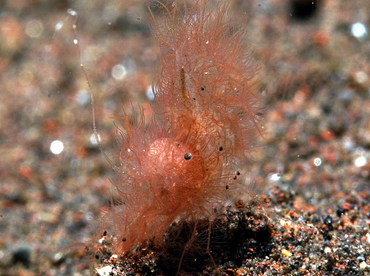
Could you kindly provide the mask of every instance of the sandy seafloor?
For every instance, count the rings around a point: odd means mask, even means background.
[[[129,102],[147,104],[146,91],[150,88],[157,52],[146,20],[147,12],[145,4],[140,0],[110,1],[87,0],[55,1],[6,0],[1,2],[0,15],[0,268],[0,275],[93,275],[94,267],[115,266],[111,275],[173,275],[156,264],[160,258],[150,247],[129,258],[104,260],[109,254],[88,255],[84,247],[101,215],[107,209],[114,177],[111,167],[92,139],[92,118],[89,92],[94,92],[97,125],[104,152],[109,156],[115,153],[117,146],[115,142],[117,118],[129,107]],[[229,214],[224,226],[232,222],[243,234],[231,253],[221,246],[213,253],[220,275],[370,275],[370,2],[366,0],[349,1],[329,0],[324,1],[240,0],[231,2],[237,16],[247,16],[250,43],[262,67],[259,77],[265,106],[264,137],[259,143],[263,146],[252,154],[252,159],[248,166],[248,182],[266,204],[260,212],[253,208],[240,208]],[[215,275],[217,270],[204,255],[204,262],[193,266],[197,271],[192,275]],[[53,154],[49,147],[55,139],[61,141],[65,147],[60,154]],[[86,79],[79,65],[81,56],[92,90],[88,87]],[[365,34],[357,37],[352,31],[356,26],[365,29]],[[184,267],[183,272],[190,275],[190,269]],[[72,26],[76,21],[76,34]],[[80,57],[75,38],[81,51]]]

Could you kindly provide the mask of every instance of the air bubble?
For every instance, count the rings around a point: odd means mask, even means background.
[[[355,166],[358,167],[362,167],[367,163],[367,159],[363,156],[360,156],[356,158],[354,162]]]
[[[313,162],[315,166],[321,166],[322,162],[321,158],[315,158]]]
[[[77,14],[77,12],[72,9],[68,9],[67,12],[69,14],[73,16],[76,16]]]
[[[268,177],[270,180],[276,182],[280,180],[281,178],[281,174],[279,173],[271,173],[273,174],[269,174]]]
[[[155,97],[154,94],[152,87],[153,86],[148,86],[148,88],[146,90],[146,97],[149,99],[147,100],[153,101]]]
[[[61,22],[58,22],[55,26],[55,31],[58,31],[63,27],[64,23],[60,21]]]
[[[79,105],[85,105],[90,102],[90,95],[87,90],[83,89],[79,90],[76,96],[76,100]]]
[[[60,140],[57,140],[53,141],[50,145],[50,150],[53,154],[57,155],[61,153],[64,149],[64,144]]]
[[[352,24],[350,31],[352,35],[359,39],[360,39],[364,38],[367,34],[367,30],[364,24],[363,24],[359,22]]]
[[[91,144],[94,146],[97,146],[98,144],[101,140],[100,135],[98,134],[93,133],[92,135],[91,133],[90,140],[89,138]]]
[[[361,84],[363,84],[367,82],[368,81],[368,77],[366,73],[362,71],[359,71],[355,73],[354,77],[356,81],[357,82]]]
[[[44,29],[44,27],[41,21],[37,20],[32,20],[28,22],[26,26],[26,32],[30,37],[35,38],[39,37],[42,33]]]
[[[121,80],[127,75],[127,71],[126,67],[121,64],[116,64],[118,65],[113,66],[111,73],[113,78],[115,78],[117,80]]]

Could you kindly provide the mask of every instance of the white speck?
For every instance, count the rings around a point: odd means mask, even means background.
[[[298,159],[300,156],[301,155],[297,155]]]
[[[112,259],[117,259],[118,257],[118,255],[116,254],[114,254],[112,255],[111,256]]]
[[[110,275],[110,274],[112,271],[112,266],[104,266],[106,267],[98,268],[96,269],[97,273],[101,276],[105,276]]]
[[[90,102],[90,95],[87,90],[83,89],[79,90],[76,96],[76,100],[79,105],[84,105]]]
[[[350,29],[352,35],[360,39],[365,37],[367,35],[367,31],[365,25],[359,22],[352,24],[351,29],[351,31]]]
[[[146,91],[146,95],[149,100],[152,101],[153,101],[155,97],[154,94],[152,87],[153,86],[148,86]]]
[[[367,163],[367,159],[363,156],[360,156],[356,158],[354,162],[356,167],[362,167]]]
[[[87,212],[86,215],[86,220],[89,221],[94,221],[95,218],[93,213],[91,212]]]
[[[354,143],[351,138],[347,137],[345,137],[343,141],[343,148],[348,151],[352,149],[353,149],[354,145]]]
[[[315,158],[313,162],[315,166],[321,166],[322,162],[321,158]]]
[[[63,142],[59,141],[60,140],[57,140],[53,141],[50,145],[50,151],[54,154],[58,155],[59,154],[64,150],[64,147]]]
[[[370,266],[364,261],[362,261],[359,265],[360,270],[365,271],[363,270],[367,270]]]
[[[273,174],[269,174],[268,177],[270,180],[275,182],[280,180],[281,176],[281,174],[279,173],[271,173]]]
[[[100,245],[103,245],[106,239],[107,238],[104,237],[100,238],[98,242],[99,242]]]
[[[53,258],[54,261],[56,262],[60,261],[63,257],[63,253],[59,252],[55,254]]]
[[[356,72],[354,76],[355,80],[359,83],[366,83],[368,79],[368,77],[366,73],[362,71],[357,71],[359,72]]]
[[[73,42],[74,44],[78,44],[78,40],[76,39],[74,39]]]
[[[64,23],[60,21],[61,22],[58,22],[55,26],[55,31],[58,31],[63,27]]]
[[[44,29],[44,27],[41,21],[37,20],[32,20],[28,22],[27,21],[26,28],[26,32],[30,37],[35,38],[39,37],[42,33]]]
[[[76,16],[77,14],[77,12],[71,9],[69,9],[68,8],[67,13],[73,16]]]
[[[93,146],[97,146],[98,144],[101,140],[101,138],[99,134],[92,133],[94,134],[91,134],[90,138],[90,142]]]
[[[364,261],[362,261],[359,266],[361,270],[367,270],[370,266]]]
[[[111,73],[112,77],[116,79],[117,80],[121,80],[127,75],[127,71],[126,67],[121,64],[116,64],[118,65],[113,66]]]

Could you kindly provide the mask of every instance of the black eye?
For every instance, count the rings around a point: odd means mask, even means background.
[[[190,153],[185,153],[184,156],[185,161],[186,160],[190,160],[192,158],[192,154]]]

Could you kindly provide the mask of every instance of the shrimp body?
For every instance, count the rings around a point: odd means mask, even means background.
[[[118,172],[120,179],[116,185],[117,189],[122,197],[122,205],[115,207],[109,217],[117,238],[116,248],[121,252],[132,250],[146,240],[155,238],[159,243],[170,224],[177,220],[213,219],[215,206],[225,201],[229,193],[235,185],[229,185],[235,177],[235,171],[247,156],[255,137],[259,132],[258,126],[259,98],[253,91],[255,74],[257,69],[246,44],[245,30],[227,18],[228,5],[220,2],[209,11],[206,6],[211,2],[195,0],[193,7],[179,8],[179,1],[175,1],[171,9],[162,4],[165,10],[165,19],[161,21],[153,19],[152,25],[160,48],[160,69],[153,88],[155,97],[152,106],[154,114],[150,122],[145,122],[140,111],[136,125],[124,124],[124,129],[121,134]]]

